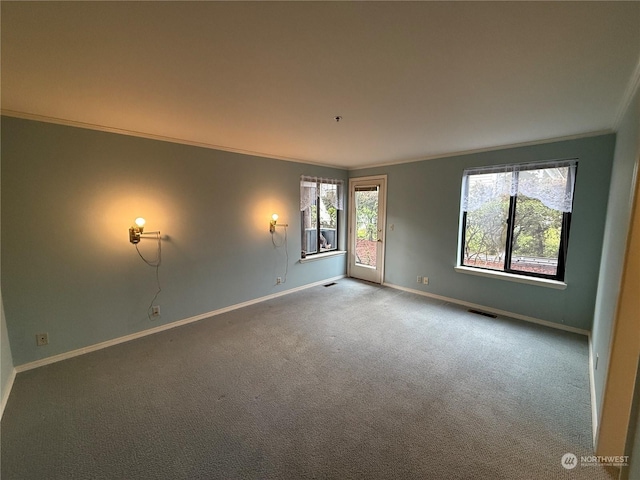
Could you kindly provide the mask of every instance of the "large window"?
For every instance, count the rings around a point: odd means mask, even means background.
[[[460,265],[465,266],[564,281],[565,267],[577,164],[577,160],[567,160],[493,167],[471,168],[464,171],[462,186],[461,242]]]
[[[343,181],[339,180],[313,177],[302,176],[300,186],[300,199],[302,247],[302,257],[338,249],[339,231],[339,215],[343,207]]]

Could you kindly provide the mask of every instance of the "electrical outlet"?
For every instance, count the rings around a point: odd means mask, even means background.
[[[422,283],[423,279],[423,277],[421,276],[417,276],[417,283]]]
[[[422,277],[422,283],[426,285],[430,284],[429,283],[429,281],[428,277]]]
[[[37,346],[43,346],[48,344],[48,335],[47,333],[44,333],[40,334],[36,334],[36,340]]]
[[[278,285],[282,284],[282,277],[277,277],[276,280],[276,284]]]
[[[156,305],[153,305],[151,308],[151,315],[155,317],[160,316],[160,306]]]

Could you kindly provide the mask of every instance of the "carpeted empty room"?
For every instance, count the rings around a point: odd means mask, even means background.
[[[344,278],[331,287],[318,286],[91,353],[18,374],[2,420],[2,479],[8,479],[243,478],[492,479],[615,478],[617,471],[596,467],[567,470],[560,465],[563,454],[592,455],[591,419],[587,337],[509,318],[491,318],[470,313],[463,307],[390,288]]]
[[[640,480],[640,13],[640,1],[0,1],[0,480],[352,480]]]

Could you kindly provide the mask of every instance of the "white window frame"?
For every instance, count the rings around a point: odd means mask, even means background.
[[[301,260],[330,256],[339,253],[341,212],[344,207],[344,180],[338,179],[306,176],[302,175],[300,182],[300,203],[301,225]],[[330,243],[326,236],[327,231],[323,234],[321,225],[320,204],[322,200],[320,194],[323,185],[330,185],[335,186],[336,192],[336,199],[332,205],[336,210],[336,220],[335,231]],[[305,249],[307,243],[308,229],[306,228],[305,213],[310,206],[314,205],[313,200],[315,200],[316,209],[315,240],[315,251],[309,251]],[[322,248],[323,238],[325,244],[329,243],[331,248]]]

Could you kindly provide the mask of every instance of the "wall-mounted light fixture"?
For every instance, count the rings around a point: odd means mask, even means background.
[[[274,234],[276,226],[284,227],[288,227],[288,224],[277,224],[278,216],[278,214],[274,213],[271,218],[269,231]]]
[[[134,224],[129,229],[129,239],[131,243],[136,244],[140,241],[140,238],[143,232],[145,223],[146,223],[145,219],[141,217],[135,218]]]
[[[148,318],[156,317],[160,315],[160,309],[159,305],[154,305],[155,301],[162,290],[160,283],[160,279],[158,271],[162,261],[161,247],[162,239],[160,231],[144,232],[144,226],[146,222],[144,218],[139,217],[135,219],[134,224],[129,229],[129,240],[134,245],[139,256],[146,264],[156,269],[156,273],[157,291],[150,303],[147,312]],[[157,242],[157,257],[153,260],[148,260],[139,249],[138,244],[140,241],[142,235],[155,235]]]
[[[134,220],[134,225],[129,228],[129,239],[131,243],[136,244],[140,242],[141,235],[148,234],[159,235],[160,231],[148,232],[144,233],[144,226],[146,222],[144,218],[139,217]]]

